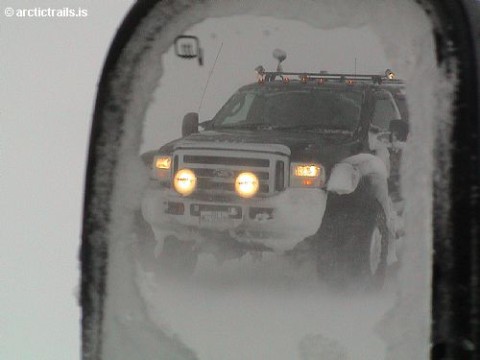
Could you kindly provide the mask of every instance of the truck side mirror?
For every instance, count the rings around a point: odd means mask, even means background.
[[[391,134],[391,139],[392,143],[395,140],[403,142],[406,142],[409,130],[409,127],[407,121],[395,119],[397,120],[392,120],[390,123],[389,129]]]
[[[182,137],[185,137],[198,132],[199,120],[199,118],[198,113],[191,112],[186,114],[183,119],[182,126]]]

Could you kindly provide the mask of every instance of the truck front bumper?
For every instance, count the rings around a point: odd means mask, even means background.
[[[162,241],[165,236],[174,235],[180,239],[200,242],[213,233],[227,232],[237,240],[241,242],[260,244],[275,251],[284,251],[292,249],[296,244],[317,231],[322,221],[326,205],[327,192],[321,189],[300,189],[290,188],[272,197],[252,199],[240,199],[229,202],[212,202],[197,200],[190,197],[183,197],[168,189],[148,189],[142,201],[142,212],[145,219],[151,226],[157,241]]]

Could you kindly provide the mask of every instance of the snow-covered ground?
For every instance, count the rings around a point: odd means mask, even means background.
[[[385,356],[386,346],[379,336],[375,328],[387,311],[392,307],[395,297],[395,281],[390,277],[383,292],[376,294],[355,294],[347,292],[337,292],[318,281],[313,263],[300,266],[274,254],[267,254],[260,260],[247,255],[239,260],[230,260],[219,266],[211,255],[202,255],[193,278],[188,281],[175,281],[170,278],[155,277],[153,273],[139,271],[138,278],[142,294],[148,305],[151,318],[159,327],[176,336],[196,353],[199,359],[219,360],[266,359],[297,359],[301,360],[318,359],[356,359],[360,360],[381,359]],[[334,343],[337,351],[324,346],[324,341]]]
[[[0,360],[53,360],[78,359],[80,352],[80,309],[77,304],[79,273],[78,252],[80,241],[84,178],[90,127],[97,82],[107,50],[117,28],[133,0],[110,0],[104,1],[82,0],[57,1],[5,0],[0,3],[0,240],[2,251],[0,258]],[[7,17],[4,13],[7,7],[20,9],[80,7],[89,11],[86,18],[27,18]]]

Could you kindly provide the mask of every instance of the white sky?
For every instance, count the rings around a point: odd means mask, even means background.
[[[74,359],[79,357],[80,311],[75,299],[79,278],[78,250],[80,241],[84,181],[87,149],[96,85],[109,44],[121,20],[133,1],[129,0],[100,1],[88,0],[46,0],[40,1],[2,0],[0,4],[0,239],[2,251],[0,258],[0,359],[43,360]],[[87,18],[7,18],[4,12],[6,8],[39,8],[82,8],[88,11]]]

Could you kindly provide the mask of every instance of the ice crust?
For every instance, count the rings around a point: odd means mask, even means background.
[[[133,214],[139,207],[141,195],[148,179],[137,156],[141,142],[142,123],[153,92],[162,74],[161,55],[168,50],[175,36],[208,17],[221,17],[238,15],[265,16],[303,21],[313,26],[328,29],[343,27],[355,28],[369,25],[381,40],[389,60],[406,81],[411,120],[411,134],[402,166],[402,183],[406,199],[405,219],[407,236],[403,260],[396,285],[385,296],[370,300],[371,307],[387,310],[391,301],[388,294],[396,293],[394,305],[383,319],[376,314],[366,318],[364,310],[373,311],[362,299],[354,299],[342,308],[347,318],[342,326],[332,323],[328,337],[339,343],[335,345],[320,336],[294,340],[300,348],[297,357],[311,360],[316,352],[334,351],[338,359],[426,359],[429,355],[432,234],[432,191],[435,136],[439,128],[448,130],[451,83],[445,80],[442,70],[436,67],[431,24],[419,6],[412,1],[396,0],[378,0],[270,1],[204,1],[183,0],[171,2],[161,2],[144,21],[124,53],[112,82],[117,103],[104,113],[105,119],[115,119],[120,112],[125,120],[124,133],[118,155],[117,177],[112,204],[112,221],[109,229],[110,249],[107,297],[105,307],[103,354],[105,359],[187,359],[202,358],[202,343],[195,342],[195,336],[184,339],[162,321],[162,299],[176,295],[154,287],[147,279],[137,277],[132,255],[132,236]],[[250,316],[265,316],[265,321],[273,321],[286,311],[297,311],[296,306],[302,306],[302,297],[289,296],[290,303],[277,312],[268,312],[269,307],[262,304],[275,296],[275,291],[259,299],[248,297],[249,290],[245,290],[252,307],[258,306],[266,311]],[[291,332],[281,332],[284,327],[296,330],[309,327],[309,317],[332,319],[321,313],[304,314],[305,323],[288,324],[290,317],[272,327],[278,330],[277,345],[282,348],[282,341],[293,341]],[[219,307],[227,306],[226,314],[235,314],[235,310],[211,295],[221,296],[223,289],[210,293],[203,292],[197,301],[211,301]],[[240,313],[217,331],[233,331],[243,319]],[[253,348],[262,341],[261,332],[251,330],[261,339],[248,337],[243,350]],[[302,279],[304,297],[312,301],[308,294],[316,296],[317,292],[310,289],[313,283]],[[325,308],[334,313],[339,310],[333,306],[339,299],[326,297]],[[292,284],[280,276],[270,280],[281,288]],[[366,344],[359,344],[356,335],[367,332]],[[175,315],[190,313],[188,301]],[[259,266],[247,263],[252,279]],[[206,327],[196,333],[200,338],[213,329]],[[203,317],[214,316],[217,310],[214,305]],[[370,324],[360,325],[363,321],[377,323],[375,333]],[[232,274],[226,281],[243,268],[234,266]],[[233,307],[236,302],[226,294]],[[378,345],[378,335],[385,341]],[[223,353],[224,358],[236,358]],[[351,326],[358,332],[349,332]],[[235,293],[241,297],[238,288]]]

